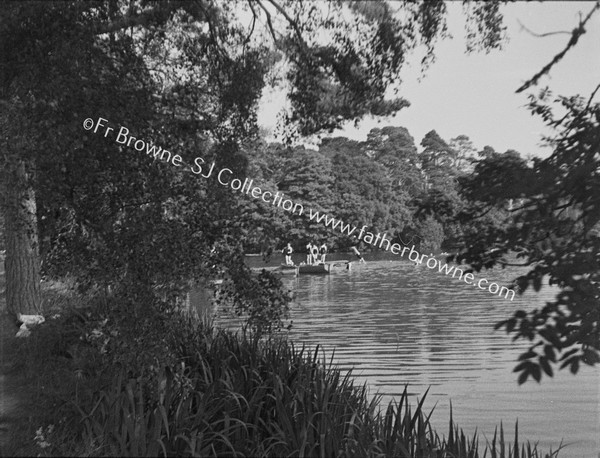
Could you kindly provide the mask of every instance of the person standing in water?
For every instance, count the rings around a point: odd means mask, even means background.
[[[282,251],[285,255],[285,261],[286,265],[293,265],[293,260],[292,262],[291,256],[293,252],[293,250],[290,243],[288,241],[287,245]]]
[[[359,258],[360,261],[358,262],[363,263],[365,263],[365,261],[364,259],[357,248],[353,246],[352,248],[351,246],[351,251],[355,254],[357,258]]]

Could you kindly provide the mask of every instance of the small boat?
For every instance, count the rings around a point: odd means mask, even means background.
[[[283,264],[276,267],[255,267],[251,268],[252,272],[257,275],[261,273],[263,270],[279,275],[291,275],[298,276],[298,266],[291,266]]]
[[[283,275],[293,275],[297,276],[299,272],[299,266],[282,264],[279,267],[274,270],[274,272],[279,273]]]
[[[300,265],[298,268],[300,274],[329,274],[331,269],[331,263],[320,263],[322,264],[304,265]]]

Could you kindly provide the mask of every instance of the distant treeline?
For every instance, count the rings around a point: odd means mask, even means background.
[[[500,224],[509,214],[500,207],[490,212],[480,220],[463,217],[463,213],[478,196],[477,186],[485,186],[477,176],[476,165],[490,159],[524,162],[515,151],[498,154],[489,146],[478,152],[467,136],[461,135],[447,142],[433,130],[426,134],[418,147],[406,127],[388,127],[371,129],[366,141],[358,142],[344,137],[324,138],[318,150],[299,146],[291,147],[278,143],[252,142],[243,147],[247,160],[246,175],[265,187],[284,193],[286,198],[342,221],[360,227],[366,224],[372,232],[387,233],[395,243],[414,244],[422,250],[433,250],[459,244],[461,238],[485,224]],[[333,250],[343,250],[357,243],[355,239],[304,216],[295,215],[250,199],[239,199],[240,210],[254,223],[246,241],[246,252],[266,252],[279,248],[289,241],[297,249],[302,249],[310,241],[326,242]],[[371,249],[368,244],[362,249]]]

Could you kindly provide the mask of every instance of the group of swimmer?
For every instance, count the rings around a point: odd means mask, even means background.
[[[325,259],[328,251],[327,245],[324,243],[320,246],[316,243],[310,242],[306,245],[307,253],[307,259],[306,264],[311,265],[325,263]],[[282,251],[285,255],[285,265],[294,266],[291,256],[294,250],[289,242]],[[356,247],[351,247],[351,249],[361,263],[365,263],[365,261]]]
[[[311,265],[315,264],[324,263],[328,249],[327,251],[327,246],[324,242],[320,247],[317,243],[310,242],[306,245],[307,253],[307,259],[306,264]],[[285,255],[285,264],[293,266],[294,264],[291,258],[292,252],[293,254],[293,249],[290,243],[287,243],[287,245],[282,251]]]

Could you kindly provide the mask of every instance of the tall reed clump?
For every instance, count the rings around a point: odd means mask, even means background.
[[[110,389],[97,394],[92,408],[82,413],[84,426],[83,438],[92,454],[127,456],[210,456],[419,457],[474,457],[511,458],[556,456],[556,452],[543,455],[535,446],[519,444],[517,427],[513,443],[508,445],[503,432],[490,443],[480,446],[476,437],[468,439],[451,420],[447,437],[441,437],[433,431],[423,407],[424,397],[413,409],[409,404],[406,390],[397,402],[382,409],[378,398],[372,399],[364,386],[356,386],[350,374],[344,374],[329,361],[319,357],[319,350],[310,351],[304,347],[299,348],[284,340],[259,340],[245,334],[238,335],[205,327],[197,328],[190,323],[181,322],[170,343],[177,356],[178,363],[164,368],[157,377],[155,389],[147,390],[147,384],[136,378],[116,377]]]

